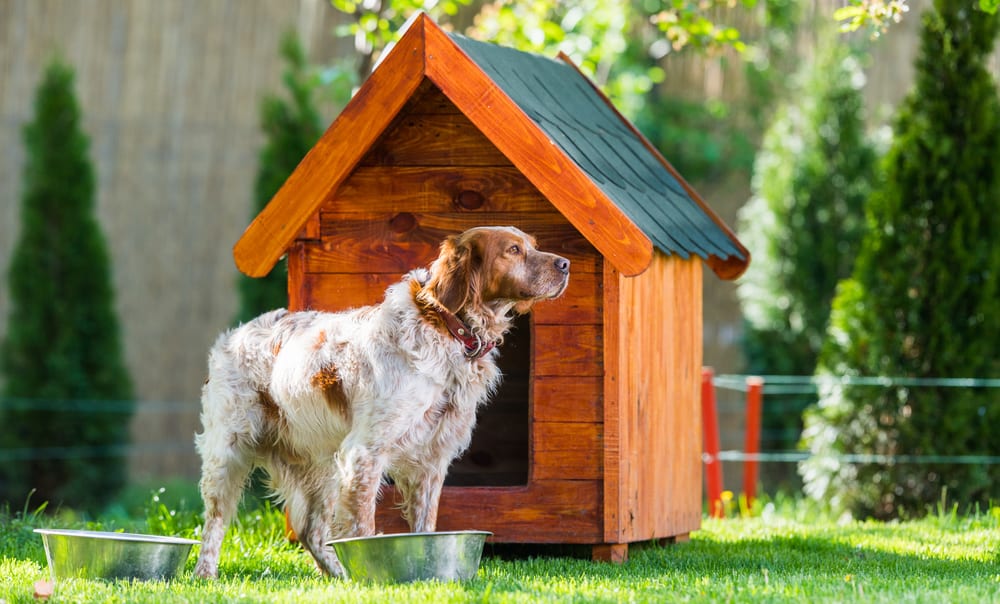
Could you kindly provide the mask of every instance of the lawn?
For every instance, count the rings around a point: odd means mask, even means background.
[[[225,541],[218,582],[200,581],[190,577],[197,551],[193,552],[181,577],[171,582],[110,582],[76,580],[59,583],[50,602],[426,602],[648,602],[677,601],[716,602],[1000,602],[1000,508],[964,516],[943,509],[923,519],[896,523],[837,522],[803,510],[801,504],[772,504],[758,507],[754,516],[705,521],[689,542],[674,545],[635,547],[627,564],[618,566],[574,557],[572,551],[534,553],[489,546],[478,576],[471,582],[447,584],[431,582],[397,586],[363,585],[319,576],[304,552],[284,539],[282,514],[268,506],[244,510]],[[142,522],[113,514],[99,522],[84,522],[70,514],[0,513],[0,603],[33,602],[34,583],[48,577],[41,539],[31,529],[42,526],[136,530],[197,537],[198,516],[194,506],[167,504],[157,496],[147,504]]]

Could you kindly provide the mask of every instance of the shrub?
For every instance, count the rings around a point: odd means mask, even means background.
[[[284,75],[284,83],[290,98],[286,100],[278,96],[269,96],[263,101],[261,126],[267,140],[260,152],[254,191],[254,215],[260,212],[277,192],[322,134],[322,121],[312,99],[317,85],[309,73],[304,51],[294,33],[289,33],[282,39],[281,52],[288,65]],[[264,278],[239,277],[238,284],[240,303],[237,322],[245,322],[264,312],[287,305],[287,263],[283,260]]]
[[[828,336],[821,354],[819,373],[840,376],[901,376],[906,378],[999,377],[996,342],[1000,341],[1000,249],[995,238],[1000,229],[1000,170],[1000,108],[995,83],[983,63],[993,46],[999,19],[974,9],[965,0],[938,0],[923,19],[915,88],[902,104],[895,121],[895,138],[885,162],[887,180],[870,201],[867,214],[868,228],[851,277],[840,284],[833,308]],[[1000,389],[838,385],[824,389],[818,405],[807,414],[804,442],[816,457],[800,466],[807,493],[858,513],[883,518],[922,512],[939,500],[946,486],[948,497],[965,505],[1000,497],[1000,469],[997,465],[888,462],[842,463],[837,454],[943,456],[1000,454],[1000,441],[990,428],[1000,425]]]
[[[753,255],[753,261],[737,292],[745,316],[743,346],[749,372],[759,374],[813,375],[826,328],[831,303],[838,280],[849,276],[864,228],[864,206],[875,179],[877,157],[875,146],[866,132],[862,90],[864,78],[858,53],[841,44],[827,44],[823,53],[801,71],[790,102],[777,111],[756,160],[752,184],[753,196],[738,215],[740,236]],[[782,406],[765,406],[763,448],[779,448],[797,440],[801,425],[800,413],[810,400],[790,397],[781,400]]]
[[[89,511],[107,502],[126,481],[125,447],[133,404],[131,383],[123,362],[118,323],[114,310],[109,255],[94,213],[95,177],[88,155],[89,141],[81,129],[80,111],[73,91],[74,71],[56,60],[49,65],[35,97],[35,119],[23,129],[27,153],[20,217],[21,227],[8,274],[11,307],[6,337],[0,349],[0,366],[5,377],[0,422],[0,447],[17,451],[22,457],[0,463],[0,498],[21,507],[32,488],[37,490],[34,500],[66,504]]]

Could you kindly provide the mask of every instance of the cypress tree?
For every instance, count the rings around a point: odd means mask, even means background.
[[[281,53],[288,65],[283,78],[289,99],[274,95],[263,100],[261,126],[267,140],[260,152],[254,191],[254,215],[260,212],[277,192],[322,134],[322,120],[313,100],[317,84],[310,76],[304,52],[295,33],[287,33],[282,40]],[[238,284],[240,303],[237,322],[245,322],[264,312],[287,305],[287,265],[283,259],[267,276],[260,278],[239,277]]]
[[[0,447],[15,450],[17,458],[0,463],[0,499],[22,505],[31,489],[37,489],[34,499],[92,511],[108,501],[126,481],[125,447],[133,404],[131,383],[123,362],[118,323],[114,310],[109,255],[95,215],[95,176],[88,155],[89,140],[81,129],[81,113],[73,91],[74,70],[59,61],[50,63],[35,96],[35,119],[23,129],[27,153],[20,216],[21,228],[8,273],[11,308],[6,336],[0,348],[0,359],[4,380],[2,407],[0,411]]]
[[[851,277],[839,285],[818,373],[852,377],[885,376],[912,378],[1000,378],[997,349],[1000,338],[1000,249],[995,240],[1000,228],[1000,106],[995,83],[984,65],[997,33],[998,17],[975,9],[966,0],[934,0],[935,9],[924,14],[914,88],[896,115],[894,141],[885,161],[886,182],[868,202],[868,228]],[[874,386],[838,385],[824,388],[818,405],[807,414],[804,442],[816,457],[800,466],[807,493],[859,514],[882,518],[925,513],[943,494],[964,505],[985,504],[1000,497],[1000,465],[944,463],[943,456],[1000,455],[1000,390],[909,385]],[[846,453],[879,456],[844,464],[835,456]],[[924,456],[929,463],[913,463],[894,456]]]
[[[778,109],[758,154],[752,184],[753,196],[739,214],[740,236],[755,256],[749,270],[742,280],[738,292],[745,319],[742,345],[750,374],[813,375],[822,343],[837,282],[850,274],[864,228],[864,207],[875,178],[877,158],[875,146],[866,132],[862,91],[864,80],[859,54],[843,44],[827,44],[815,60],[804,66],[793,89],[793,100]],[[798,440],[803,408],[815,399],[785,396],[765,406],[763,448],[783,449]]]

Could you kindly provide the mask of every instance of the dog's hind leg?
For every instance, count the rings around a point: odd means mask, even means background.
[[[332,538],[331,528],[333,521],[333,509],[332,488],[328,480],[320,486],[310,481],[309,477],[296,475],[290,483],[295,485],[286,495],[286,504],[293,529],[298,537],[300,543],[312,556],[321,572],[334,576],[343,576],[344,572],[333,550],[327,544]]]
[[[202,534],[202,542],[198,560],[194,570],[195,576],[205,578],[217,578],[221,546],[228,525],[235,513],[244,487],[252,467],[251,454],[239,444],[237,434],[226,434],[221,443],[217,436],[207,432],[196,437],[197,447],[203,458],[200,486],[205,509],[205,522]]]

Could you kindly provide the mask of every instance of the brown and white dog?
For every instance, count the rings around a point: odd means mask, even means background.
[[[384,476],[390,476],[402,498],[402,513],[413,532],[434,532],[441,489],[450,463],[469,446],[478,407],[486,402],[501,380],[495,361],[496,349],[516,314],[526,313],[536,301],[559,297],[568,285],[569,260],[536,249],[534,239],[514,227],[478,227],[446,239],[430,269],[416,269],[388,288],[381,304],[337,313],[272,311],[221,335],[209,353],[209,376],[202,393],[202,432],[194,439],[202,460],[201,490],[206,512],[196,576],[217,577],[221,543],[252,468],[264,467],[276,496],[285,502],[297,537],[326,574],[343,573],[332,549],[325,545],[331,539],[375,534],[375,507]]]

